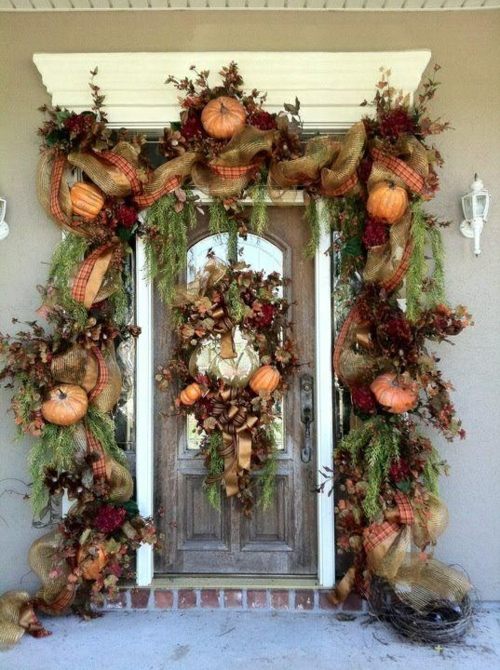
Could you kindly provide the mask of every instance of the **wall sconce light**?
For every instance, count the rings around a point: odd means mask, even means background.
[[[9,226],[5,220],[6,210],[7,203],[5,199],[0,198],[0,241],[4,239],[8,236],[9,232]]]
[[[463,213],[465,218],[460,225],[460,230],[463,235],[468,238],[474,239],[474,252],[477,258],[481,252],[480,245],[480,238],[483,226],[487,219],[490,201],[490,196],[483,183],[476,173],[472,184],[470,192],[462,197],[462,205]]]

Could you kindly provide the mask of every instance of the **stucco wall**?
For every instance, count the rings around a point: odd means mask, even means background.
[[[484,599],[500,599],[500,516],[496,508],[500,475],[500,391],[500,306],[500,234],[498,228],[500,200],[499,160],[500,150],[499,114],[500,12],[496,11],[435,13],[313,13],[205,12],[0,14],[0,53],[2,92],[0,98],[0,194],[8,199],[11,236],[0,244],[0,331],[11,330],[10,318],[31,319],[38,302],[35,285],[45,280],[48,260],[60,233],[46,218],[35,198],[34,181],[38,144],[35,131],[41,119],[37,107],[49,99],[31,59],[34,52],[108,51],[199,51],[198,65],[203,65],[203,50],[293,50],[342,51],[429,48],[443,69],[439,76],[443,84],[434,107],[435,112],[452,121],[454,129],[437,140],[446,160],[440,196],[428,207],[439,216],[460,221],[459,198],[468,187],[474,171],[479,171],[493,198],[491,217],[483,237],[483,255],[478,259],[473,257],[471,244],[459,235],[457,224],[444,231],[447,260],[448,294],[452,303],[466,303],[474,313],[476,325],[456,340],[456,346],[443,348],[442,368],[456,384],[455,402],[469,434],[464,442],[439,447],[451,466],[451,475],[442,485],[442,493],[451,511],[451,525],[439,544],[437,556],[466,567]],[[26,441],[16,441],[13,423],[8,415],[9,393],[1,390],[0,403],[0,589],[35,586],[36,580],[28,571],[26,555],[30,543],[42,531],[31,528],[30,506],[21,496],[4,490],[25,491],[20,480],[27,481],[25,461],[29,446]]]

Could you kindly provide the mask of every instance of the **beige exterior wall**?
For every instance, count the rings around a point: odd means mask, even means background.
[[[34,286],[45,281],[47,264],[59,236],[57,228],[45,218],[35,196],[34,181],[38,150],[36,130],[41,118],[36,108],[49,100],[32,60],[33,52],[130,51],[199,51],[198,66],[203,66],[203,50],[238,50],[365,51],[429,48],[442,69],[440,76],[443,85],[433,109],[452,122],[454,129],[438,139],[438,145],[446,159],[440,195],[428,208],[440,216],[459,222],[459,199],[470,183],[474,171],[478,171],[493,196],[491,216],[483,237],[483,254],[478,260],[473,256],[471,243],[459,235],[456,223],[444,232],[447,260],[448,293],[451,302],[468,304],[477,324],[456,340],[456,347],[442,346],[442,368],[456,385],[455,403],[468,431],[467,441],[450,445],[440,443],[441,452],[451,465],[451,475],[442,485],[442,494],[450,509],[450,526],[438,547],[437,557],[466,567],[484,600],[500,599],[500,515],[497,509],[500,474],[500,228],[500,184],[499,165],[500,145],[500,11],[419,13],[209,12],[177,12],[50,13],[24,14],[0,13],[0,157],[0,195],[8,199],[9,239],[0,243],[0,331],[11,331],[10,318],[32,319],[39,300]],[[29,504],[13,491],[25,491],[20,480],[28,481],[25,462],[30,443],[16,440],[13,423],[8,415],[9,393],[1,390],[0,399],[0,590],[22,586],[32,588],[37,580],[28,571],[26,555],[30,542],[42,532],[32,528]]]

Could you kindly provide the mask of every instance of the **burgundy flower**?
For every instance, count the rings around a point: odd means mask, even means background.
[[[121,204],[116,211],[116,216],[120,225],[128,229],[132,228],[137,220],[137,212],[135,208],[129,205]]]
[[[94,114],[90,113],[81,113],[83,114],[73,115],[69,116],[64,122],[65,128],[72,134],[76,136],[84,134],[91,130],[95,120]]]
[[[414,120],[404,109],[400,108],[389,111],[380,121],[379,129],[381,136],[389,140],[396,141],[400,135],[408,133],[414,133],[416,129]]]
[[[372,159],[368,157],[362,159],[359,165],[358,170],[358,176],[361,181],[365,183],[368,181],[370,174],[372,169],[373,163]]]
[[[413,337],[410,325],[404,316],[395,316],[387,321],[387,322],[383,328],[384,334],[394,343],[398,345],[403,344],[407,344],[411,342]]]
[[[203,134],[203,129],[200,118],[195,113],[189,113],[186,117],[181,127],[180,131],[182,135],[186,140],[190,140]]]
[[[403,480],[407,479],[410,474],[410,468],[406,460],[402,459],[399,459],[392,462],[389,472],[390,478],[395,482],[399,482]]]
[[[122,526],[126,516],[126,510],[123,508],[118,508],[111,505],[103,505],[99,510],[94,520],[94,527],[99,531],[106,534],[111,533]]]
[[[248,120],[249,124],[254,127],[263,130],[271,130],[276,128],[276,124],[275,117],[271,114],[263,110],[257,110],[251,114]]]
[[[368,248],[384,244],[389,239],[389,231],[388,226],[378,219],[369,217],[367,220],[362,238],[363,244]]]
[[[107,565],[107,570],[116,577],[119,578],[122,576],[123,570],[121,566],[117,563],[111,563]]]
[[[253,319],[254,324],[258,327],[264,328],[270,326],[273,320],[275,313],[275,306],[268,304],[263,304],[260,309],[260,311]]]
[[[351,390],[351,396],[353,404],[357,409],[363,413],[368,414],[375,413],[377,406],[376,400],[371,390],[367,387],[358,387]]]

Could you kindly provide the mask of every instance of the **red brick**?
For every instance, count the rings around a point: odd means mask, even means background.
[[[342,606],[342,610],[347,611],[361,611],[363,608],[363,601],[359,594],[351,593],[347,597]]]
[[[310,590],[305,590],[303,591],[296,591],[295,596],[295,609],[302,610],[312,610],[314,607],[314,591]]]
[[[271,591],[271,607],[274,609],[289,609],[289,592],[284,590],[282,591]]]
[[[216,590],[201,590],[201,608],[219,608],[219,592]]]
[[[224,590],[224,607],[229,608],[242,608],[243,602],[243,592],[240,590]]]
[[[150,589],[137,588],[131,590],[131,608],[147,608],[150,595]]]
[[[179,590],[178,599],[178,605],[179,609],[183,609],[192,608],[196,606],[196,591],[189,589]]]
[[[113,595],[108,596],[106,600],[106,608],[111,609],[126,608],[126,591],[121,591]]]
[[[247,593],[247,604],[250,609],[263,608],[267,607],[267,595],[266,591],[254,590],[248,590]]]
[[[174,595],[171,590],[155,590],[155,607],[162,609],[171,609],[173,606],[173,599]]]
[[[328,591],[319,591],[319,605],[320,609],[329,610],[334,610],[338,607],[332,603],[328,598],[332,593],[329,589]]]

